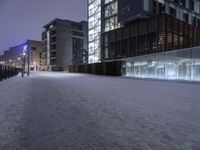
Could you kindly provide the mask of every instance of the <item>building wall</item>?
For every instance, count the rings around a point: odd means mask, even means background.
[[[40,41],[27,40],[29,41],[28,43],[30,50],[30,65],[32,70],[36,71],[40,69],[41,65],[41,60],[40,62],[41,58],[42,46],[42,42]]]

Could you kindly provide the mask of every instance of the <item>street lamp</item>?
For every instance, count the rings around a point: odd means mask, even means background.
[[[10,58],[8,65],[11,66],[12,66],[12,64],[13,60],[11,59]]]
[[[30,62],[29,49],[29,45],[28,47],[29,43],[29,39],[27,42],[27,45],[24,45],[23,49],[24,50],[22,51],[27,53],[27,64],[28,62],[27,67],[28,65],[27,70],[27,76],[29,76],[30,68]]]
[[[25,69],[25,58],[26,54],[24,50],[23,53],[23,62],[22,73],[22,77],[24,77]]]
[[[17,60],[18,60],[18,64],[19,68],[21,68],[22,70],[23,65],[22,67],[21,57],[18,57]]]

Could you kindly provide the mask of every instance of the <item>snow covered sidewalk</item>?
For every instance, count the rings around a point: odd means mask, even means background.
[[[30,77],[24,79],[17,77],[1,82],[0,83],[0,149],[5,150],[166,150],[200,150],[200,84],[186,83],[180,83],[161,81],[139,80],[120,78],[77,74],[40,72],[38,73],[32,73]]]

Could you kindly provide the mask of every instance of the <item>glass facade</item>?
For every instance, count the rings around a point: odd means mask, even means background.
[[[200,81],[200,47],[192,47],[194,48],[183,49],[172,51],[154,54],[135,57],[127,59],[122,66],[122,73],[124,76],[128,76],[140,78],[149,78],[166,79],[183,80],[187,80]]]
[[[101,58],[101,45],[100,47],[101,41],[100,43],[101,35],[101,0],[88,0],[88,34],[89,39],[88,44],[88,62],[91,63],[95,63],[100,62]]]
[[[107,32],[108,31],[113,30],[120,27],[120,24],[118,22],[118,2],[115,0],[105,0],[104,4],[105,4],[103,8],[104,12],[103,15],[104,13],[103,19],[104,17],[103,22],[103,32]]]
[[[131,22],[123,27],[107,32],[103,33],[102,40],[102,59],[106,61],[107,60],[113,60],[144,55],[163,52],[199,46],[200,44],[200,28],[195,27],[166,14],[161,14],[150,18],[140,20],[136,20]]]
[[[117,28],[121,26],[120,25],[118,22],[117,15],[118,11],[117,4],[117,0],[88,0],[88,23],[89,21],[88,30],[88,35],[89,39],[88,44],[89,53],[88,60],[89,63],[96,63],[101,62],[102,57],[101,56],[101,35],[103,32],[112,30]]]

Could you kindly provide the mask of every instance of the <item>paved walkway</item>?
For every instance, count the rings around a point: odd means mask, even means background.
[[[159,81],[139,80],[110,77],[75,74],[39,72],[40,73],[32,73],[29,78],[16,77],[2,82],[0,82],[0,150],[200,150],[200,84],[186,83],[176,83],[164,81]]]

